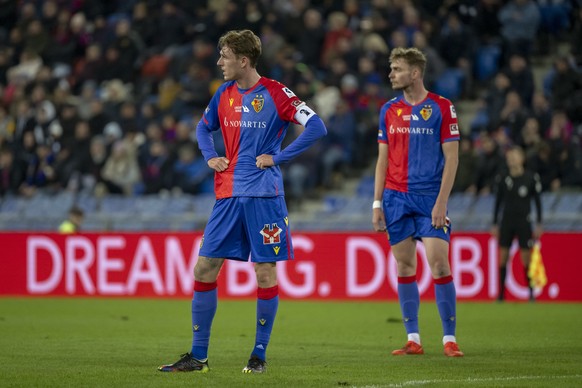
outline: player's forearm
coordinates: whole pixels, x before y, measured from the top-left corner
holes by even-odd
[[[196,133],[198,146],[206,162],[208,162],[208,160],[218,156],[214,146],[214,140],[211,131],[208,130],[202,119],[201,119],[198,124],[196,129]]]
[[[382,200],[385,185],[387,169],[388,165],[387,159],[387,155],[383,151],[381,146],[380,148],[379,154],[375,169],[374,192],[374,200]]]
[[[447,204],[454,182],[458,165],[458,157],[452,155],[445,158],[445,163],[441,183],[440,190],[437,198],[437,202]]]
[[[314,116],[305,124],[305,130],[289,145],[280,153],[273,156],[273,162],[278,165],[288,162],[306,150],[319,139],[327,134],[327,130],[322,120],[318,116]]]

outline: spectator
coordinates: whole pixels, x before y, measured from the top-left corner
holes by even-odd
[[[16,123],[12,116],[8,114],[6,107],[4,105],[0,105],[0,148],[5,144],[12,143],[14,138],[14,134],[16,127]]]
[[[559,56],[554,63],[554,73],[550,83],[551,96],[550,99],[552,108],[566,110],[574,115],[578,115],[576,111],[582,108],[582,76],[574,67],[570,57],[566,56]]]
[[[38,189],[50,188],[56,180],[57,176],[54,168],[55,156],[48,144],[44,143],[38,143],[34,149],[34,153],[27,161],[23,185],[21,185],[20,192],[26,196],[32,196],[36,193]]]
[[[101,172],[108,156],[105,140],[102,136],[93,136],[91,140],[88,157],[85,162],[78,165],[79,179],[79,190],[92,195],[102,194],[105,190],[105,188],[96,189],[104,184],[101,176]]]
[[[501,0],[482,0],[478,2],[476,13],[476,16],[474,20],[474,29],[477,36],[482,44],[499,44],[500,29],[501,25],[498,16],[499,11],[502,5]]]
[[[289,187],[286,191],[286,199],[288,206],[295,210],[301,210],[304,200],[313,194],[322,181],[320,174],[321,169],[320,162],[320,156],[322,152],[322,144],[318,142],[301,154],[290,164],[286,164],[282,166],[284,170],[285,187]],[[305,127],[298,125],[291,125],[282,146],[283,149],[300,135],[303,131]]]
[[[7,195],[16,195],[23,181],[23,172],[18,160],[16,160],[13,152],[9,146],[5,145],[0,147],[0,198],[1,198]]]
[[[413,36],[413,45],[424,53],[427,58],[427,66],[424,75],[424,79],[428,89],[432,90],[434,83],[444,71],[446,66],[438,51],[429,45],[425,35],[422,31],[416,31]]]
[[[528,117],[525,122],[523,127],[521,131],[522,147],[525,154],[526,160],[530,158],[538,152],[538,149],[542,140],[542,137],[539,122],[535,117]]]
[[[298,36],[297,51],[301,53],[302,57],[302,62],[313,68],[318,67],[322,44],[324,40],[325,34],[321,13],[317,9],[311,8],[306,10],[303,16],[303,32]]]
[[[551,119],[552,113],[549,101],[542,92],[534,92],[532,103],[531,114],[536,118],[539,123],[541,133],[550,126]]]
[[[471,139],[467,137],[462,137],[459,146],[459,160],[457,172],[454,184],[451,192],[463,192],[468,191],[474,182],[474,175],[478,165],[478,159],[474,149],[473,143]]]
[[[504,157],[498,146],[490,135],[483,133],[480,138],[481,146],[478,155],[478,162],[473,184],[469,187],[468,192],[483,195],[491,194],[495,183],[495,178],[500,171],[504,164]]]
[[[144,42],[142,41],[140,36],[131,29],[131,23],[129,19],[125,18],[121,18],[115,26],[115,39],[112,45],[117,48],[117,49],[120,54],[119,61],[125,68],[134,69],[141,52],[145,49]]]
[[[75,233],[79,232],[84,218],[84,211],[80,208],[74,205],[69,211],[68,218],[60,224],[58,229],[60,233],[68,234]]]
[[[178,158],[173,167],[173,183],[174,187],[178,188],[181,192],[191,194],[197,194],[201,192],[212,192],[212,185],[210,184],[213,170],[208,169],[206,162],[197,152],[194,148],[187,145],[183,145],[177,150]]]
[[[111,153],[107,159],[101,173],[102,178],[108,192],[112,194],[122,194],[128,196],[133,194],[135,185],[140,183],[140,172],[135,152],[130,144],[125,140],[118,140],[113,145]]]
[[[329,119],[327,123],[328,133],[323,142],[322,159],[322,182],[325,188],[336,188],[341,187],[343,180],[347,175],[348,169],[353,160],[353,146],[355,138],[356,121],[354,113],[351,111],[347,102],[343,100],[339,100],[336,111]]]
[[[93,43],[88,46],[84,56],[77,64],[73,72],[74,78],[74,85],[78,91],[87,81],[92,81],[99,82],[104,80],[104,60],[102,54],[102,49],[100,45]]]
[[[510,81],[510,88],[516,91],[520,95],[522,103],[527,107],[531,106],[534,90],[535,88],[533,74],[532,70],[527,61],[526,58],[519,54],[515,53],[510,56],[508,65],[503,71]]]
[[[580,7],[574,11],[573,20],[573,26],[572,30],[570,34],[570,51],[575,61],[577,67],[582,67],[582,46],[578,43],[582,41],[582,7]]]
[[[145,47],[151,47],[155,39],[156,31],[156,27],[154,17],[149,13],[148,6],[146,1],[139,1],[134,4],[132,12],[132,31],[136,33]]]
[[[161,141],[155,141],[148,144],[148,151],[144,158],[144,162],[140,165],[141,173],[144,189],[144,194],[153,194],[161,192],[163,190],[169,190],[172,184],[171,163],[168,153],[166,144]]]
[[[500,112],[498,121],[493,131],[501,130],[505,132],[513,144],[522,144],[521,131],[529,114],[527,109],[522,102],[519,94],[516,90],[511,90],[506,94],[505,104]]]
[[[552,148],[547,141],[542,140],[536,150],[536,152],[528,157],[526,164],[531,170],[539,175],[542,186],[542,191],[556,191],[559,187],[559,172],[557,156],[552,152]]]
[[[20,61],[17,65],[10,67],[7,71],[7,80],[9,84],[23,85],[33,80],[36,76],[41,67],[43,62],[40,56],[35,52],[28,50],[24,50],[20,57]]]
[[[503,38],[505,48],[504,50],[505,58],[509,58],[512,53],[519,53],[529,60],[532,53],[535,39],[540,25],[540,14],[537,5],[531,0],[509,0],[500,10],[498,15],[501,26],[501,34]]]
[[[337,11],[329,15],[328,20],[329,26],[324,38],[323,47],[322,45],[321,51],[320,64],[327,69],[331,62],[331,60],[336,54],[338,42],[343,38],[350,41],[352,37],[352,31],[347,27],[348,19],[345,13]]]
[[[442,57],[448,67],[462,70],[463,74],[463,89],[465,95],[471,95],[473,86],[473,59],[475,52],[474,48],[476,43],[474,36],[470,28],[464,25],[457,14],[453,12],[449,12],[439,35],[438,50]]]

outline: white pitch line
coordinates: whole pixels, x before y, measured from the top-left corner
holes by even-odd
[[[582,378],[581,374],[576,374],[574,375],[555,375],[545,376],[541,375],[523,376],[496,377],[488,378],[477,378],[455,379],[443,379],[421,380],[413,380],[400,383],[396,383],[385,385],[372,385],[360,387],[361,388],[373,388],[396,387],[418,386],[422,385],[442,383],[474,383],[495,382],[512,381],[527,380],[550,379],[575,379]]]

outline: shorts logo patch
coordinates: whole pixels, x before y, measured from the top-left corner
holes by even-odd
[[[276,246],[274,247],[273,248],[273,249],[276,255],[278,255],[280,248],[280,246]]]
[[[443,226],[443,230],[446,235],[448,232],[449,227],[450,229],[450,220],[447,216],[445,219],[445,225]]]
[[[280,236],[282,229],[278,227],[276,223],[270,225],[266,223],[260,233],[263,237],[263,245],[272,244],[277,244],[281,242]]]
[[[260,321],[258,322],[262,325],[260,326],[264,326],[266,323],[266,319],[262,318],[258,320]]]
[[[284,217],[284,221],[286,225],[287,227],[289,223],[288,221],[288,217]]]

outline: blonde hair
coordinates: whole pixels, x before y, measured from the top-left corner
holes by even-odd
[[[245,30],[233,30],[226,33],[219,39],[218,44],[219,50],[227,46],[237,57],[244,56],[249,59],[251,67],[255,68],[262,51],[262,48],[260,38],[251,31],[247,29]]]
[[[409,66],[419,68],[422,74],[424,74],[426,66],[427,60],[425,55],[418,49],[414,47],[410,48],[397,47],[392,50],[389,58],[390,62],[400,59],[404,60]]]

